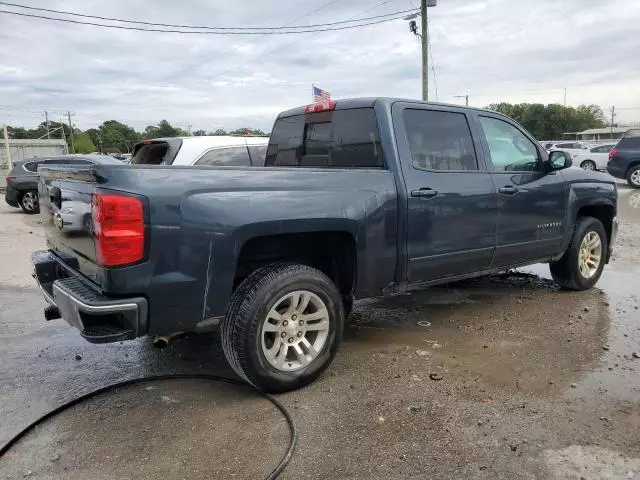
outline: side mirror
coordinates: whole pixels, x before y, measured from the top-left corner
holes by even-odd
[[[566,153],[562,151],[552,151],[549,155],[549,162],[553,170],[559,170],[568,168],[572,166],[572,161],[570,156]]]

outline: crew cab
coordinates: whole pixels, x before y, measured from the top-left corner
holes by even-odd
[[[536,263],[548,263],[554,280],[565,289],[584,290],[595,285],[611,255],[617,231],[617,193],[615,183],[604,174],[570,168],[571,160],[562,152],[549,153],[514,120],[493,111],[393,98],[365,98],[310,105],[281,113],[275,122],[266,154],[265,168],[144,165],[41,168],[40,188],[48,250],[32,254],[36,278],[48,302],[46,318],[62,317],[92,343],[110,342],[219,326],[225,356],[238,375],[265,391],[278,392],[298,388],[316,379],[334,358],[342,338],[344,321],[356,299],[400,293],[413,285],[435,285]],[[84,201],[92,210],[92,227],[79,233],[61,230],[53,220],[68,198]]]

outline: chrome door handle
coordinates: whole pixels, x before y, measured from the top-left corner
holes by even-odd
[[[413,190],[410,193],[412,197],[423,198],[430,198],[434,197],[438,195],[438,191],[432,189],[427,187],[424,187],[419,189]]]

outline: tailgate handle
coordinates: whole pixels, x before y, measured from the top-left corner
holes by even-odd
[[[50,202],[55,205],[58,209],[61,209],[61,205],[62,201],[61,191],[59,187],[52,187],[50,190]]]

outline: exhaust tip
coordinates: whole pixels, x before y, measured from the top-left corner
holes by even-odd
[[[152,340],[152,345],[156,348],[163,349],[161,348],[166,348],[168,345],[168,340],[162,337],[158,337],[160,338],[154,338],[153,342]]]
[[[61,314],[57,306],[50,305],[44,308],[44,314],[45,320],[49,321],[61,318]]]

